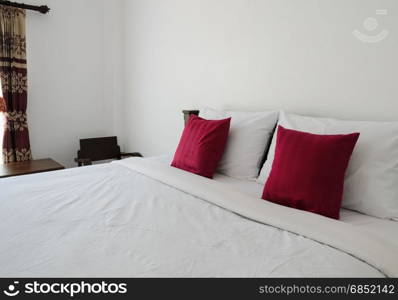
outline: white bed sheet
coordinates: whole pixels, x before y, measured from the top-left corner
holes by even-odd
[[[363,230],[371,233],[388,240],[392,243],[398,245],[398,222],[393,220],[388,220],[366,215],[358,212],[345,209],[341,209],[340,221],[354,225]],[[219,174],[215,174],[214,180],[221,182],[243,193],[257,198],[261,198],[263,192],[264,186],[253,180],[246,180],[238,179]],[[166,164],[170,164],[172,159],[171,155],[163,155],[161,156],[151,157],[149,159]]]
[[[11,178],[0,181],[0,237],[0,277],[270,277],[379,277],[384,275],[373,266],[342,251],[296,234],[250,220],[168,185],[133,171],[119,164],[106,164],[91,167]],[[217,176],[218,180],[229,186],[228,179]],[[238,186],[245,189],[253,183]]]
[[[370,216],[346,209],[342,209],[341,212],[340,221],[354,225],[361,229],[384,238],[397,245],[398,245],[398,221],[388,220]],[[241,192],[260,199],[263,192],[264,186],[256,182],[237,179],[218,174],[217,173],[214,179],[220,182],[222,182],[236,189]]]

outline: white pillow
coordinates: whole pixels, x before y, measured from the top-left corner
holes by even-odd
[[[316,134],[343,134],[359,132],[360,136],[350,161],[346,176],[344,193],[342,206],[365,214],[382,218],[394,219],[398,219],[398,122],[377,122],[355,121],[347,121],[332,119],[308,117],[280,112],[279,124],[285,128],[308,132]],[[266,162],[257,181],[264,184],[268,178],[274,158],[276,141],[276,134],[274,136]]]
[[[278,112],[274,111],[268,112],[247,112],[225,111],[219,111],[209,108],[204,108],[200,110],[200,117],[211,120],[217,120],[231,117],[231,126],[226,149],[218,167],[218,172],[229,176],[241,179],[257,179],[266,148],[272,138],[272,134],[277,122],[278,116]]]

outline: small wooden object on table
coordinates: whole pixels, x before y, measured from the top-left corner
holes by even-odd
[[[143,157],[139,152],[131,153],[127,153],[121,152],[120,147],[118,144],[116,135],[111,137],[107,137],[84,139],[80,139],[80,149],[77,153],[77,157],[75,160],[79,167],[84,166],[92,165],[93,162],[98,161],[102,161],[115,159],[119,160],[123,158],[130,157]]]

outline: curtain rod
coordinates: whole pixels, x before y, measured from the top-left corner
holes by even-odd
[[[49,12],[50,10],[50,8],[46,5],[39,6],[26,4],[24,3],[20,3],[2,0],[0,0],[0,5],[1,5],[20,8],[35,11],[37,11],[43,14],[45,14]]]

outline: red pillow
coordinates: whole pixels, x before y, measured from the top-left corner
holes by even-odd
[[[224,152],[229,133],[231,118],[220,120],[206,120],[192,114],[184,130],[174,157],[172,164],[172,166],[180,169],[206,177],[212,178],[220,160]]]
[[[262,198],[269,201],[282,205],[319,214],[330,218],[339,219],[341,205],[343,193],[345,173],[354,148],[359,137],[359,133],[344,135],[319,135],[291,130],[278,126],[277,142],[272,170],[265,186]]]

